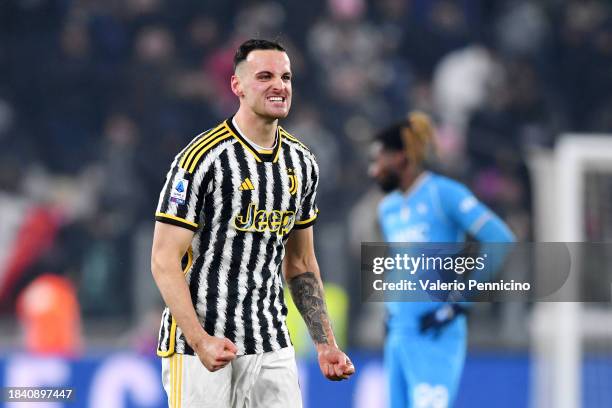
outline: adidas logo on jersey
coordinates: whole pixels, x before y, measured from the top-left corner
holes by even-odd
[[[255,189],[252,183],[248,177],[241,183],[241,184],[239,188],[237,189],[240,191],[244,191],[253,190]]]

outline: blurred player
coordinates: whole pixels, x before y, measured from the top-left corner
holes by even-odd
[[[384,238],[387,242],[464,242],[467,233],[482,242],[511,242],[515,238],[502,220],[476,199],[466,186],[425,169],[424,162],[432,146],[433,131],[428,115],[413,111],[408,119],[389,127],[378,134],[374,146],[374,160],[370,169],[371,175],[387,194],[379,205],[378,218]],[[385,345],[385,367],[388,373],[390,408],[445,408],[453,405],[465,359],[467,334],[466,321],[462,305],[450,303],[432,303],[388,302],[388,333]]]
[[[285,321],[287,311],[283,298],[281,267],[297,307],[304,319],[317,349],[321,371],[330,380],[346,380],[354,371],[352,363],[336,344],[327,313],[319,270],[314,252],[312,227],[317,217],[315,198],[318,179],[318,168],[313,155],[304,145],[278,125],[278,119],[288,116],[292,94],[290,61],[284,49],[278,43],[262,40],[248,40],[240,46],[234,57],[235,72],[231,79],[231,89],[241,103],[235,115],[193,139],[176,157],[167,176],[157,209],[152,256],[153,275],[166,303],[159,336],[158,355],[162,357],[162,377],[171,407],[257,407],[274,408],[302,407],[294,355]]]

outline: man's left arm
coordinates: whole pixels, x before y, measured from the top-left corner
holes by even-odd
[[[337,347],[327,310],[320,273],[314,250],[313,234],[312,227],[301,229],[294,229],[287,240],[285,257],[283,263],[283,272],[291,293],[293,301],[304,320],[317,350],[320,368],[324,376],[333,381],[338,381],[346,379],[356,371],[350,359]]]
[[[501,267],[512,247],[510,243],[516,242],[515,236],[503,220],[475,197],[471,191],[461,184],[454,182],[447,182],[441,186],[443,195],[442,206],[446,216],[456,223],[466,232],[472,235],[480,244],[480,257],[487,257],[487,267],[480,271],[473,271],[470,278],[480,282],[491,281]],[[438,308],[424,314],[420,318],[420,329],[422,333],[432,331],[439,336],[442,329],[451,322],[459,315],[466,313],[470,306],[462,292],[451,292],[448,303]]]

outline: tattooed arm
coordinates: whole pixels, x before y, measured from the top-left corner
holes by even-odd
[[[286,252],[283,264],[284,275],[289,287],[293,301],[304,320],[317,349],[319,362],[322,373],[330,380],[341,380],[346,379],[354,373],[354,367],[346,355],[337,346],[328,315],[319,269],[314,252],[314,248],[312,227],[292,231],[286,245]]]
[[[297,308],[300,312],[315,344],[335,344],[334,338],[327,312],[324,297],[323,290],[320,284],[320,278],[313,272],[307,271],[292,278],[289,282],[289,286],[292,298]]]

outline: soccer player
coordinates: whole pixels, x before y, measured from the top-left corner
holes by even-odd
[[[378,220],[386,242],[464,242],[467,233],[482,242],[513,242],[515,237],[503,221],[485,206],[462,184],[425,169],[425,160],[432,146],[433,131],[429,116],[419,112],[412,112],[407,119],[391,126],[379,133],[374,144],[374,159],[370,168],[370,174],[387,194],[378,206]],[[391,408],[443,408],[452,406],[457,390],[465,359],[467,332],[463,303],[387,302],[388,320],[388,332],[385,344],[385,366],[388,376],[388,385]]]
[[[302,406],[294,353],[285,322],[287,310],[283,298],[281,270],[289,286],[294,302],[302,315],[317,349],[320,369],[329,380],[345,380],[355,371],[352,363],[336,344],[327,313],[319,270],[314,252],[312,227],[317,217],[316,196],[318,168],[313,155],[301,142],[277,124],[289,114],[292,95],[290,59],[279,43],[263,40],[248,40],[239,47],[235,55],[231,88],[241,104],[235,115],[196,137],[177,155],[166,178],[157,209],[152,254],[152,273],[167,306],[163,312],[157,353],[162,357],[162,379],[171,407],[242,407],[289,408]]]

